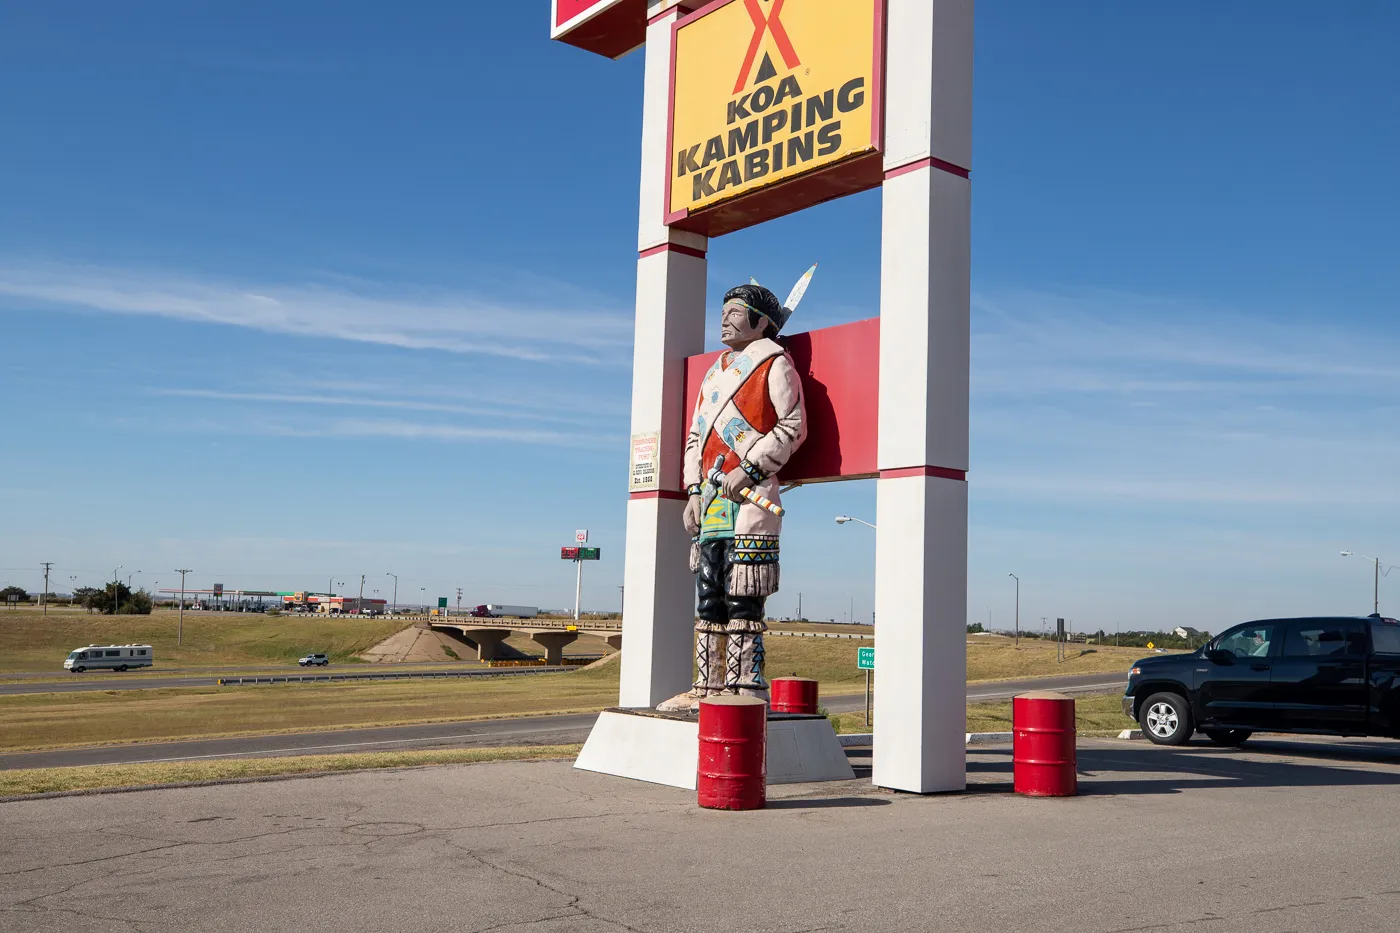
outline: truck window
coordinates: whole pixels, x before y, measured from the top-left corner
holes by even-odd
[[[1238,657],[1265,657],[1269,655],[1270,647],[1274,638],[1275,626],[1271,624],[1260,624],[1246,626],[1222,636],[1216,645],[1217,650],[1227,651]]]
[[[1400,654],[1400,625],[1390,621],[1371,622],[1371,633],[1374,650],[1377,654]]]
[[[108,650],[104,652],[106,657],[120,657],[120,650]]]
[[[1302,620],[1290,624],[1285,640],[1284,657],[1360,657],[1365,655],[1366,648],[1364,631],[1360,622],[1348,620]]]

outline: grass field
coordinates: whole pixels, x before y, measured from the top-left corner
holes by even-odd
[[[1121,712],[1121,695],[1116,693],[1109,695],[1092,695],[1075,697],[1076,729],[1078,734],[1099,736],[1116,735],[1124,729],[1136,728],[1136,723]],[[1012,730],[1011,700],[974,704],[967,706],[966,732],[1008,732]],[[832,716],[837,731],[841,733],[861,733],[869,731],[862,712]]]
[[[337,663],[351,662],[355,655],[405,627],[403,621],[334,619],[286,614],[271,617],[260,613],[185,612],[182,645],[177,647],[177,612],[160,609],[148,616],[94,616],[81,611],[51,610],[46,617],[36,609],[0,610],[0,672],[61,670],[63,660],[73,648],[94,644],[149,644],[153,646],[157,666],[170,668],[291,663],[309,652],[325,652]]]
[[[601,709],[617,701],[618,665],[597,670],[486,681],[409,680],[389,682],[98,691],[0,696],[0,749],[14,749],[438,721]],[[0,611],[0,671],[41,669],[72,647],[89,643],[151,642],[162,665],[189,667],[289,663],[307,651],[324,650],[341,663],[400,628],[404,623],[230,613],[186,613],[184,649],[174,649],[174,613],[161,613],[148,617],[102,617],[53,612],[46,623],[37,611]],[[1018,648],[1007,638],[968,639],[968,681],[1125,671],[1142,649],[1080,648],[1059,664],[1052,644],[1025,642]],[[869,640],[776,638],[768,639],[768,676],[795,675],[819,679],[824,696],[857,693],[864,688],[864,674],[855,667],[856,648]]]
[[[112,765],[0,771],[0,797],[22,796],[44,793],[228,780],[287,775],[340,772],[354,770],[413,767],[434,765],[567,758],[576,757],[581,745],[463,749],[439,749],[355,754],[127,765]]]
[[[618,666],[610,665],[599,670],[470,681],[414,680],[383,682],[355,682],[29,694],[0,697],[0,749],[13,749],[189,738],[205,736],[293,731],[595,710],[617,703]]]

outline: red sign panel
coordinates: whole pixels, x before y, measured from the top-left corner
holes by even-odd
[[[877,452],[879,397],[879,318],[875,318],[792,335],[782,339],[802,379],[808,424],[807,439],[780,474],[782,482],[818,482],[877,477]],[[686,409],[683,423],[689,422],[701,380],[720,353],[711,353],[687,358],[684,398]],[[677,476],[674,488],[684,488]]]
[[[550,37],[571,45],[611,58],[617,58],[644,43],[647,23],[647,0],[554,0]]]
[[[579,554],[580,548],[576,547],[561,547],[561,558],[568,560],[575,560],[579,559]]]

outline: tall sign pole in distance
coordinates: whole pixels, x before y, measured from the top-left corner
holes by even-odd
[[[185,597],[185,583],[186,575],[193,570],[187,569],[178,569],[176,572],[180,573],[181,577],[180,603],[178,613],[178,623],[177,646],[182,645],[183,625],[183,617]]]
[[[561,548],[561,559],[574,561],[576,565],[576,588],[573,618],[575,622],[579,621],[581,610],[581,583],[583,561],[599,560],[601,555],[600,548],[572,546]],[[586,530],[578,530],[576,534],[576,541],[587,542],[588,534]]]

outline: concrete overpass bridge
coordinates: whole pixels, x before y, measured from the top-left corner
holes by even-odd
[[[612,648],[620,651],[622,640],[622,623],[618,621],[579,621],[543,619],[482,618],[431,618],[427,624],[434,630],[447,633],[473,647],[480,662],[506,658],[516,653],[503,643],[513,632],[525,633],[543,649],[547,664],[562,664],[563,649],[583,634],[594,635],[603,639]]]

